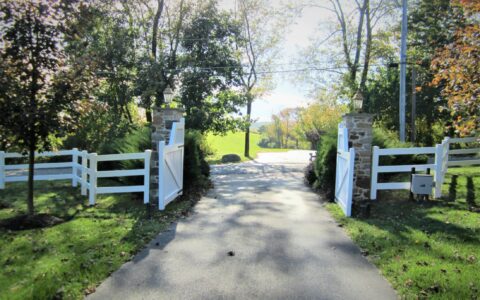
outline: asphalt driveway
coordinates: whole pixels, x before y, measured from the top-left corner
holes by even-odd
[[[169,231],[161,234],[143,251],[108,278],[88,299],[370,299],[397,299],[396,294],[377,269],[362,256],[360,251],[337,225],[323,207],[319,197],[304,186],[302,170],[308,159],[308,151],[293,151],[285,153],[261,154],[256,161],[233,165],[213,166],[212,171],[215,188],[198,203],[192,216],[172,225]]]

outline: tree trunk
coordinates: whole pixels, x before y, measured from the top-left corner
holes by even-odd
[[[35,152],[35,138],[34,133],[30,133],[29,150],[29,162],[28,183],[28,195],[27,200],[28,212],[29,216],[34,214],[34,176]]]
[[[366,87],[366,83],[368,75],[370,56],[371,58],[372,30],[371,20],[370,9],[370,4],[369,0],[365,0],[365,4],[366,26],[366,48],[365,52],[364,63],[361,79],[360,86],[360,91],[365,92]]]
[[[249,157],[250,155],[249,151],[250,147],[250,123],[251,119],[252,101],[250,95],[248,96],[247,109],[247,116],[248,124],[245,131],[245,148],[244,155],[245,157]]]
[[[149,108],[147,108],[146,111],[146,117],[147,123],[151,124],[153,120],[152,115],[152,110]]]
[[[156,61],[157,43],[157,38],[159,23],[160,18],[162,14],[164,5],[164,0],[158,0],[158,5],[157,10],[153,21],[152,36],[151,53],[154,60],[155,61]]]

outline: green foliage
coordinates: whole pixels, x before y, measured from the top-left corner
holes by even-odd
[[[124,137],[132,126],[128,121],[115,113],[115,111],[111,110],[109,105],[99,102],[87,102],[82,104],[82,111],[76,125],[75,132],[67,136],[63,144],[63,148],[70,149],[75,147],[79,149],[102,154],[111,154],[113,143],[116,139]]]
[[[333,201],[335,187],[336,169],[337,141],[337,131],[331,131],[321,136],[318,147],[317,156],[314,162],[314,173],[316,177],[315,181],[313,183],[313,187],[320,190],[325,193],[327,198]]]
[[[144,152],[146,150],[151,149],[151,131],[149,126],[143,126],[143,127],[131,129],[125,136],[119,137],[114,140],[109,144],[104,144],[99,154],[134,153]],[[110,168],[123,170],[134,169],[144,169],[144,160],[124,160],[111,163],[104,163],[101,165],[103,170]],[[131,185],[143,184],[143,176],[130,177],[123,177],[119,178],[120,182]]]
[[[206,138],[199,131],[195,130],[187,130],[185,134],[185,143],[184,166],[184,180],[185,184],[199,184],[201,185],[206,183],[210,174],[210,168],[205,158],[209,153],[210,151],[206,142]]]
[[[218,10],[216,1],[208,1],[199,5],[198,9],[193,16],[185,26],[181,45],[184,51],[181,65],[184,69],[180,76],[182,83],[180,90],[182,103],[185,107],[188,118],[186,120],[188,128],[199,130],[202,132],[211,131],[218,133],[223,133],[241,126],[241,119],[231,116],[240,112],[239,108],[245,104],[245,96],[231,91],[232,87],[241,85],[239,76],[241,66],[236,56],[235,43],[235,37],[239,36],[240,28],[231,15]]]
[[[99,2],[82,5],[75,17],[70,20],[68,26],[75,38],[66,40],[66,50],[70,55],[81,58],[86,69],[93,74],[95,85],[91,91],[90,97],[109,105],[109,109],[119,117],[127,118],[132,123],[132,117],[128,108],[128,104],[133,102],[135,77],[137,73],[137,62],[135,45],[137,33],[125,17],[126,11],[112,11],[112,4]]]
[[[389,130],[379,126],[375,126],[373,129],[373,146],[377,146],[381,148],[406,148],[413,147],[412,143],[404,142],[400,141],[396,132]],[[424,164],[427,160],[427,156],[423,155],[398,155],[394,156],[384,156],[380,157],[380,165],[393,165],[416,164]]]
[[[57,3],[50,5],[48,1],[21,2],[11,1],[1,1],[0,8],[0,38],[2,42],[0,49],[0,110],[2,114],[0,121],[1,128],[7,131],[7,136],[14,139],[15,146],[23,151],[29,151],[49,149],[50,145],[48,137],[51,133],[59,134],[68,129],[75,112],[75,101],[81,96],[82,88],[79,84],[80,78],[74,77],[75,65],[66,66],[65,54],[58,40],[64,36],[61,19],[70,17],[67,12],[68,8],[62,7]]]

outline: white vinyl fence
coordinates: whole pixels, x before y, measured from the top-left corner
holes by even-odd
[[[354,148],[348,148],[348,129],[341,122],[338,127],[337,149],[336,168],[335,193],[335,200],[342,209],[346,216],[351,216],[351,211],[353,192],[353,178],[354,172],[355,150]]]
[[[124,193],[142,192],[144,203],[149,203],[149,191],[151,150],[146,150],[145,152],[141,153],[111,154],[109,155],[98,155],[95,153],[88,154],[88,167],[84,166],[82,169],[82,194],[85,195],[85,190],[88,189],[89,193],[89,201],[90,205],[94,205],[96,202],[96,196],[99,194]],[[144,160],[144,167],[141,169],[118,170],[98,171],[98,163],[108,161],[123,161],[126,160]],[[129,176],[144,176],[144,181],[143,185],[115,186],[110,186],[98,187],[98,178],[130,177]],[[88,181],[87,178],[86,173],[88,176]]]
[[[394,190],[405,189],[409,190],[411,185],[410,181],[398,182],[386,182],[382,183],[378,182],[378,175],[382,173],[410,173],[413,167],[417,171],[426,171],[429,169],[434,172],[434,180],[435,184],[434,197],[437,198],[441,197],[441,188],[447,168],[448,160],[448,140],[444,140],[441,145],[440,143],[434,147],[391,148],[381,149],[377,146],[373,146],[371,185],[371,192],[370,196],[371,200],[375,200],[377,197],[377,190]],[[403,165],[381,165],[379,164],[381,156],[404,155],[420,155],[418,154],[435,155],[434,163]]]
[[[37,163],[34,166],[35,171],[42,170],[34,175],[34,180],[61,180],[72,179],[72,187],[76,187],[78,182],[83,178],[78,176],[78,171],[76,171],[82,167],[78,162],[78,158],[81,156],[81,152],[75,148],[71,150],[65,150],[50,152],[35,153],[35,158],[50,157],[62,157],[69,156],[72,158],[67,162],[59,162]],[[20,164],[12,163],[8,164],[8,160],[21,158],[25,159],[27,157],[20,153],[6,153],[0,150],[0,189],[5,189],[5,183],[12,182],[17,182],[28,181],[28,164]]]
[[[443,140],[448,142],[449,154],[448,162],[448,166],[461,166],[476,165],[480,165],[480,137],[454,138],[448,138],[448,137]],[[451,144],[462,144],[469,146],[462,149],[452,149]]]
[[[122,193],[143,192],[143,203],[149,203],[151,149],[140,153],[130,153],[99,155],[76,149],[51,152],[36,153],[35,158],[44,157],[71,156],[71,161],[65,162],[38,163],[34,165],[36,172],[33,180],[61,180],[70,179],[74,188],[80,183],[81,187],[81,195],[89,195],[89,204],[94,206],[98,194]],[[182,194],[183,186],[184,146],[185,123],[183,118],[180,122],[173,123],[168,145],[160,141],[159,150],[159,209],[163,210],[167,204]],[[28,164],[7,163],[9,159],[27,158],[19,153],[6,153],[0,150],[0,189],[5,189],[5,183],[14,182],[28,181]],[[143,168],[139,169],[119,170],[98,170],[99,162],[114,161],[123,161],[126,160],[143,160]],[[143,185],[114,186],[98,186],[98,179],[105,178],[129,177],[130,176],[143,176]]]

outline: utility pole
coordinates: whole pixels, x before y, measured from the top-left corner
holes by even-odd
[[[416,70],[414,65],[412,65],[412,91],[411,106],[412,104],[411,111],[411,142],[415,144],[416,136],[416,128],[415,124],[416,114]]]
[[[401,41],[400,64],[400,88],[399,111],[400,139],[401,142],[405,142],[405,123],[406,119],[405,115],[406,93],[406,62],[407,56],[406,52],[407,48],[406,42],[407,32],[407,0],[402,0],[402,14],[401,37]]]

